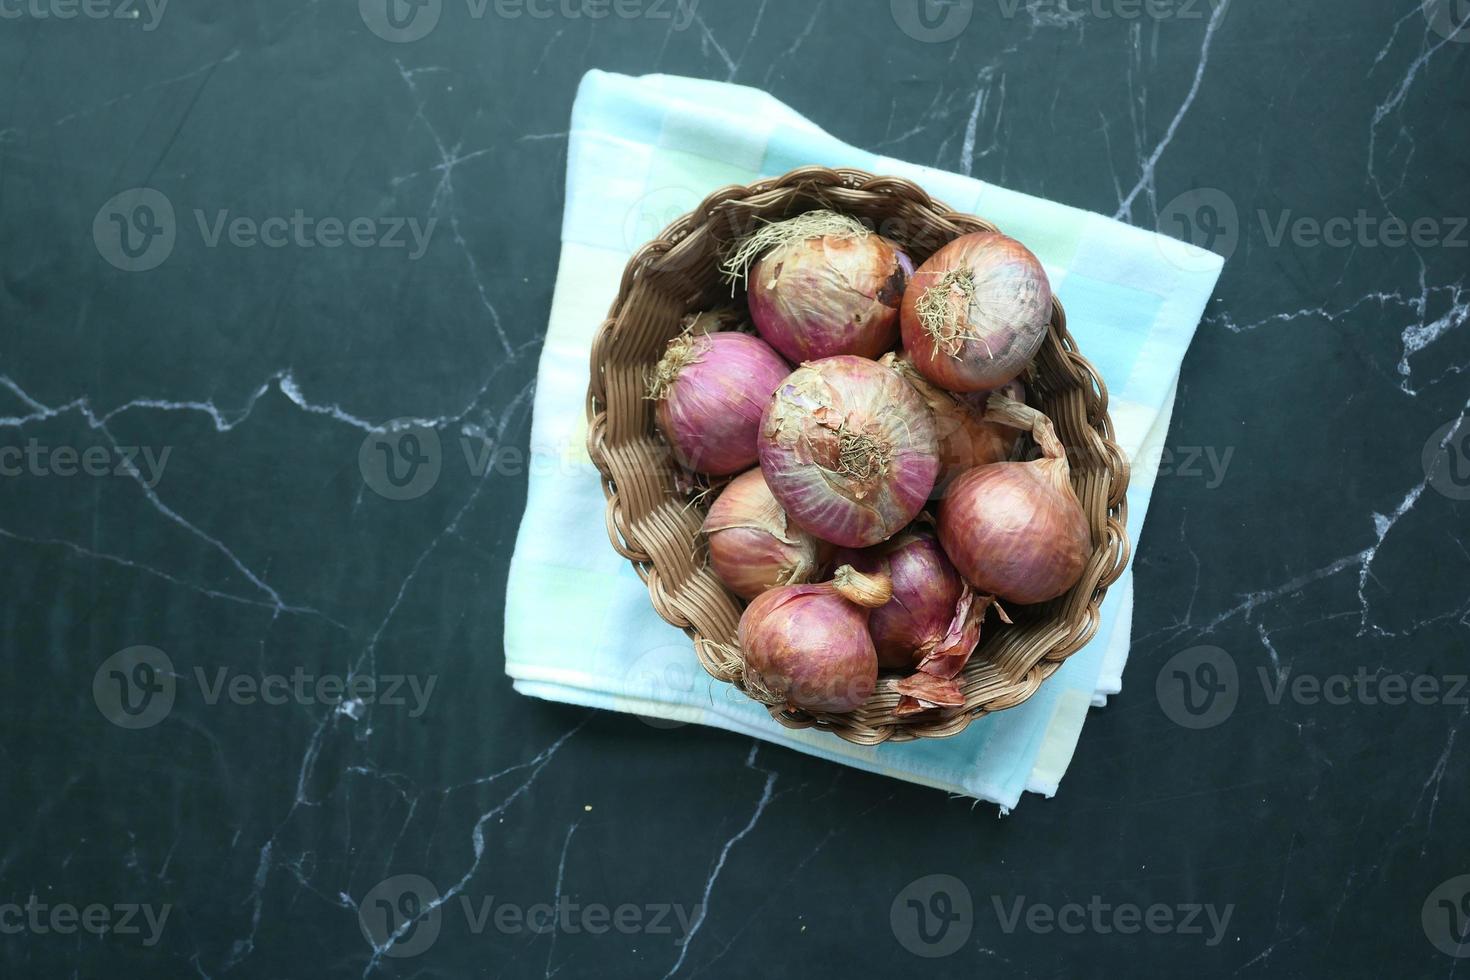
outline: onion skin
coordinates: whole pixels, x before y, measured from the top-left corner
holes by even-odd
[[[984,399],[977,404],[973,399],[977,396],[956,395],[939,388],[918,372],[906,356],[888,354],[880,362],[897,370],[921,396],[933,414],[939,443],[940,474],[931,497],[941,497],[955,478],[972,467],[1008,460],[1022,433],[1013,427],[985,420]],[[1002,389],[1011,397],[1024,401],[1024,393],[1019,381],[1013,381]]]
[[[886,575],[892,581],[893,599],[872,613],[868,624],[881,668],[913,670],[940,647],[949,636],[961,600],[971,592],[931,532],[917,530],[904,532],[885,544],[859,552],[840,552],[835,559],[867,574]],[[974,649],[973,641],[966,655]]]
[[[892,591],[886,579],[865,576],[846,566],[838,569],[832,582],[810,585],[782,586],[760,594],[745,610],[738,627],[738,640],[744,659],[744,684],[754,695],[791,709],[839,713],[857,709],[876,689],[878,664],[868,627],[869,609],[887,603]]]
[[[1050,423],[1041,413],[999,396],[991,396],[991,417],[1004,417],[1017,422],[1029,418],[1044,457],[1028,462],[1007,462],[978,467],[962,475],[952,485],[938,512],[938,535],[946,553],[965,579],[981,592],[1020,604],[1038,603],[1058,597],[1078,583],[1092,549],[1089,523],[1071,486],[1067,459]]]
[[[707,334],[686,333],[673,340],[656,373],[649,395],[657,400],[656,422],[680,464],[697,472],[718,476],[740,473],[755,464],[758,457],[757,442],[761,416],[772,394],[789,372],[788,364],[762,340],[736,331]]]
[[[954,240],[935,253],[914,275],[905,294],[901,316],[903,342],[919,372],[936,385],[953,392],[974,392],[998,388],[1017,377],[1035,356],[1045,338],[1052,314],[1053,292],[1041,263],[1024,245],[1000,233],[978,232]],[[938,321],[925,322],[925,303],[936,304]],[[952,277],[960,277],[969,286],[953,284]],[[934,322],[942,323],[937,337]]]
[[[862,548],[887,539],[910,523],[924,506],[939,474],[938,443],[932,415],[914,389],[890,368],[860,357],[839,356],[805,364],[781,383],[769,403],[761,423],[759,443],[760,465],[773,495],[795,522],[817,538],[845,547]]]
[[[748,280],[748,298],[751,317],[761,337],[794,364],[845,354],[875,359],[898,344],[899,310],[913,264],[891,242],[873,233],[861,237],[827,235],[779,245],[752,266]]]
[[[723,490],[712,506],[702,528],[708,539],[711,564],[716,574],[726,586],[742,598],[749,600],[774,587],[810,582],[820,570],[830,549],[790,521],[769,490],[759,469],[755,468],[739,476]]]

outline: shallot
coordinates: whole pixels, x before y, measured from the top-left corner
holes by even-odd
[[[1092,548],[1089,523],[1070,482],[1070,468],[1063,447],[1050,420],[1040,412],[999,395],[991,395],[987,418],[1031,430],[1042,456],[1027,462],[1003,462],[977,467],[963,474],[951,485],[938,513],[938,533],[945,552],[966,580],[980,592],[1021,604],[1037,603],[1058,597],[1079,582]]]
[[[918,371],[941,388],[957,392],[973,392],[997,388],[1019,375],[1037,353],[1047,333],[1052,311],[1053,291],[1038,258],[1019,242],[996,232],[979,232],[957,238],[936,252],[914,275],[905,294],[901,316],[903,341]]]
[[[914,265],[893,242],[873,232],[852,217],[820,209],[762,227],[742,243],[723,267],[732,280],[745,276],[751,317],[759,334],[790,361],[797,363],[845,354],[876,358],[897,345],[900,304]]]
[[[747,689],[767,702],[810,711],[845,712],[859,707],[876,689],[878,661],[868,627],[870,610],[885,605],[892,596],[891,584],[885,577],[865,575],[848,566],[837,568],[832,581],[818,584],[782,586],[762,593],[746,609],[739,622],[737,635],[744,662],[743,676]]]
[[[821,539],[846,547],[865,547],[891,537],[916,517],[933,489],[939,471],[938,444],[932,415],[914,389],[890,368],[860,357],[839,356],[805,364],[779,385],[766,410],[760,427],[759,452],[762,470],[774,496],[798,524]]]
[[[761,339],[737,332],[700,333],[696,329],[699,319],[671,341],[649,380],[647,396],[656,401],[656,421],[679,463],[694,471],[717,476],[738,473],[754,465],[758,457],[757,440],[761,416],[775,390],[791,370],[784,360]]]
[[[712,506],[702,528],[708,539],[711,565],[722,582],[742,598],[750,599],[775,586],[808,583],[819,571],[827,547],[792,522],[771,493],[759,469],[755,468],[738,477],[725,487]]]

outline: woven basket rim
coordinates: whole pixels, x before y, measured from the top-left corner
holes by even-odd
[[[855,170],[811,166],[747,185],[731,185],[715,191],[630,256],[610,311],[593,338],[587,403],[588,453],[602,478],[609,540],[647,584],[656,613],[688,635],[706,672],[752,698],[730,660],[731,614],[738,618],[738,601],[704,570],[690,564],[698,536],[697,523],[678,511],[690,509],[669,487],[660,499],[646,453],[658,438],[649,424],[619,443],[632,418],[620,340],[626,335],[650,336],[643,312],[630,309],[649,298],[651,280],[660,275],[678,281],[678,248],[687,252],[679,261],[692,263],[715,238],[716,219],[778,206],[833,206],[840,210],[894,207],[946,240],[972,230],[999,230],[985,219],[953,210],[907,179]],[[1035,608],[1044,611],[1023,630],[1007,631],[999,663],[1023,665],[1003,674],[982,660],[994,619],[988,620],[980,649],[966,673],[966,704],[961,708],[897,718],[881,706],[897,700],[886,677],[869,705],[847,714],[820,714],[767,705],[771,715],[788,728],[823,728],[857,744],[954,736],[979,717],[1023,703],[1072,655],[1095,636],[1105,593],[1124,571],[1130,554],[1126,530],[1129,463],[1113,437],[1106,385],[1067,331],[1064,308],[1054,297],[1051,329],[1037,365],[1044,359],[1067,410],[1057,429],[1069,428],[1078,448],[1091,463],[1079,492],[1093,527],[1094,550],[1080,584],[1062,598]]]

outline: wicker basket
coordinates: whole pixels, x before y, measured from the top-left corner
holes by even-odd
[[[869,220],[881,233],[903,245],[917,265],[954,237],[995,227],[976,217],[951,211],[908,180],[810,166],[748,187],[734,186],[717,191],[629,259],[617,298],[592,345],[588,449],[604,480],[609,535],[616,550],[634,564],[660,617],[690,634],[697,655],[710,675],[742,689],[739,665],[730,658],[743,605],[708,569],[700,529],[710,497],[692,494],[688,475],[680,472],[655,428],[653,406],[644,396],[646,375],[689,312],[731,302],[730,288],[718,268],[730,245],[766,220],[780,220],[816,208],[829,208]],[[1106,588],[1118,578],[1127,563],[1126,512],[1127,463],[1113,439],[1105,386],[1089,362],[1077,352],[1060,305],[1056,304],[1049,333],[1027,380],[1033,402],[1051,417],[1070,456],[1074,487],[1090,521],[1094,550],[1079,583],[1064,596],[1044,604],[1010,610],[1016,624],[1007,627],[988,617],[980,646],[960,678],[965,706],[897,718],[896,677],[881,676],[876,693],[858,710],[844,714],[812,713],[768,705],[774,718],[790,728],[820,727],[857,744],[953,736],[979,716],[1023,703],[1072,654],[1094,637]]]

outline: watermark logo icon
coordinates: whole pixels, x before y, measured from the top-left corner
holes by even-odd
[[[121,650],[106,659],[95,672],[92,687],[94,700],[101,714],[109,721],[122,728],[134,730],[150,728],[158,724],[170,713],[176,697],[177,677],[171,660],[163,651],[153,647],[140,645]]]
[[[411,500],[422,496],[435,486],[441,474],[443,462],[442,446],[438,434],[434,429],[405,420],[394,420],[381,431],[369,433],[359,448],[359,467],[365,482],[374,492],[387,499],[398,501]]]
[[[431,881],[421,875],[407,874],[389,877],[369,891],[358,905],[359,924],[364,935],[376,950],[389,957],[407,958],[419,955],[428,950],[438,938],[442,922],[440,894]]]
[[[1422,908],[1422,923],[1427,938],[1439,951],[1456,958],[1470,958],[1470,875],[1460,875],[1441,884],[1430,893]]]
[[[1425,443],[1422,455],[1422,464],[1428,482],[1436,491],[1453,500],[1470,500],[1470,417],[1462,417],[1446,423],[1435,431]]]
[[[943,43],[957,38],[969,25],[974,13],[974,0],[889,0],[893,19],[903,33],[915,40],[926,43]]]
[[[688,645],[669,644],[657,647],[640,656],[629,668],[625,679],[630,695],[660,702],[672,702],[689,696],[704,672],[697,663],[694,652]],[[687,722],[639,714],[638,719],[653,728],[670,729],[684,727]]]
[[[1187,271],[1201,271],[1214,266],[1215,260],[1207,252],[1228,259],[1239,245],[1241,230],[1239,212],[1234,200],[1222,190],[1215,188],[1198,188],[1178,195],[1158,211],[1157,229],[1164,237],[1159,243],[1168,260]],[[1193,249],[1182,246],[1179,242],[1189,243]]]
[[[141,272],[151,270],[162,264],[172,253],[176,239],[177,229],[173,206],[166,196],[153,188],[139,187],[123,191],[110,199],[98,210],[93,223],[93,239],[100,255],[113,266],[126,272]]]
[[[383,40],[395,43],[408,43],[422,39],[436,27],[442,14],[443,0],[359,0],[359,10],[361,18],[370,31]]]
[[[973,930],[974,918],[973,900],[970,891],[963,881],[951,875],[934,874],[913,881],[896,895],[890,907],[890,923],[894,936],[905,949],[917,956],[925,958],[942,958],[953,954],[965,946]]]
[[[1453,43],[1470,43],[1470,0],[1423,0],[1422,10],[1432,30]]]
[[[1164,714],[1181,727],[1198,730],[1213,728],[1227,720],[1235,709],[1239,699],[1241,686],[1236,662],[1224,649],[1212,646],[1198,646],[1177,653],[1164,664],[1156,679],[1156,695]]]

